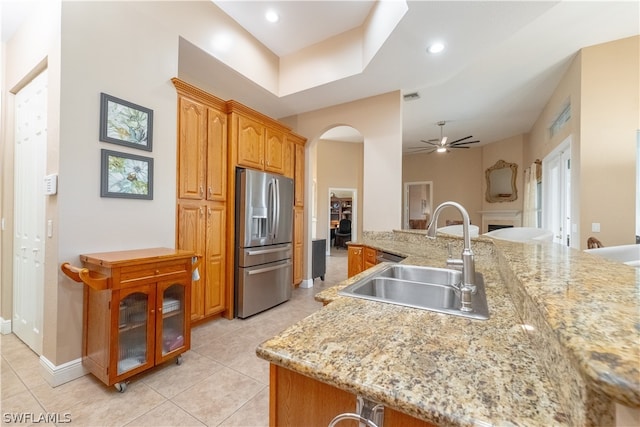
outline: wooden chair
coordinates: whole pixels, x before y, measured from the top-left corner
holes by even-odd
[[[601,248],[605,246],[597,239],[598,238],[593,237],[589,237],[587,241],[587,248],[590,249]]]

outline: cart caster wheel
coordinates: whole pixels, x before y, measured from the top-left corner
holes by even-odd
[[[176,363],[177,365],[181,365],[183,362],[182,357],[180,354],[176,359]]]
[[[123,393],[126,391],[127,385],[125,382],[120,382],[122,383],[115,383],[114,385],[117,391],[121,393]]]

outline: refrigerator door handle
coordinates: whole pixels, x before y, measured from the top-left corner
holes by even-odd
[[[270,238],[275,240],[276,230],[276,224],[277,218],[275,214],[275,207],[277,202],[276,185],[277,185],[276,181],[273,177],[269,183],[269,192],[270,206],[269,210],[270,222]]]
[[[280,181],[276,178],[274,178],[275,204],[274,202],[274,239],[278,237],[279,232],[280,210]]]
[[[247,251],[247,255],[258,255],[274,253],[285,251],[291,249],[288,247],[280,247],[275,249],[271,249],[251,250]]]
[[[291,262],[289,261],[286,263],[275,266],[262,268],[248,271],[247,275],[252,275],[259,274],[275,270],[286,268],[290,266]]]

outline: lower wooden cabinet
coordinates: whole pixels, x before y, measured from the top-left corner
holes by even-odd
[[[178,200],[178,248],[193,251],[198,257],[199,261],[198,268],[199,280],[195,280],[192,287],[191,314],[191,321],[197,321],[221,313],[225,308],[225,277],[226,247],[225,243],[226,221],[226,208],[224,203],[218,202],[203,202],[184,200]]]
[[[304,208],[300,207],[294,207],[294,226],[293,237],[294,241],[293,254],[293,285],[299,285],[303,278],[304,256],[304,237],[303,233],[304,229]]]
[[[364,267],[364,247],[360,245],[348,244],[348,276],[349,278],[358,274],[363,271]]]
[[[373,248],[361,245],[349,244],[348,247],[348,277],[354,276],[367,269],[372,267],[378,263],[377,258],[377,250]]]
[[[83,331],[82,361],[84,366],[106,385],[114,385],[121,391],[125,391],[127,378],[176,357],[190,348],[190,311],[192,268],[192,252],[163,248],[110,252],[79,256],[84,268],[73,267],[65,263],[62,267],[63,272],[76,281],[84,282]]]
[[[355,413],[357,397],[353,394],[273,364],[270,367],[270,404],[269,425],[281,427],[316,426],[327,426],[338,415],[344,413]],[[435,427],[435,425],[386,407],[384,411],[383,425],[393,427]],[[339,423],[339,427],[358,427],[358,421],[345,420]]]
[[[364,254],[363,269],[366,270],[376,265],[377,263],[377,250],[373,248],[367,247],[365,245],[364,250]]]

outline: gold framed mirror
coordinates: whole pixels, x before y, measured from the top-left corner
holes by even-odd
[[[506,162],[503,160],[498,160],[496,163],[485,171],[486,181],[486,201],[490,203],[504,202],[508,202],[517,200],[517,189],[516,185],[517,169],[517,164]]]

